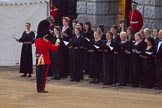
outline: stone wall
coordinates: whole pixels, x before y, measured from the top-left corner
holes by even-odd
[[[118,3],[117,1],[119,0],[78,0],[77,5],[77,11],[78,15],[77,20],[81,22],[90,21],[92,23],[92,27],[94,27],[94,28],[99,24],[104,24],[105,28],[110,28],[112,25],[116,23],[117,19],[118,7]]]
[[[134,0],[139,3],[138,7],[137,8],[142,14],[144,19],[144,23],[143,28],[147,27],[150,28],[156,28],[154,27],[158,28],[162,28],[162,0]]]
[[[77,18],[80,22],[91,21],[92,25],[92,27],[95,27],[99,24],[105,24],[103,25],[107,28],[110,28],[114,23],[115,25],[117,21],[118,11],[119,5],[118,7],[119,0],[78,0],[77,5],[77,10],[78,16]],[[133,0],[139,3],[138,7],[137,8],[142,14],[144,19],[144,23],[143,28],[147,27],[152,28],[156,27],[158,28],[162,28],[162,0]]]

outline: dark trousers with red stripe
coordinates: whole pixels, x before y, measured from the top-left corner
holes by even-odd
[[[36,74],[37,82],[36,80],[37,84],[37,91],[39,92],[40,91],[44,91],[45,90],[46,80],[47,78],[49,65],[40,65],[38,66],[37,66],[36,70]]]

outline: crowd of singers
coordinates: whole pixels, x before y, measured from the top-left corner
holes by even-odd
[[[162,89],[162,30],[153,29],[153,34],[151,29],[147,28],[138,32],[134,33],[132,27],[125,28],[121,21],[120,27],[113,25],[109,31],[105,32],[103,25],[98,25],[97,30],[92,30],[90,22],[81,23],[75,20],[72,23],[72,27],[70,27],[70,19],[67,17],[63,17],[62,22],[63,20],[63,26],[61,27],[54,25],[54,23],[51,23],[51,28],[50,33],[47,38],[51,43],[55,44],[58,39],[60,40],[59,48],[57,52],[50,51],[50,55],[51,63],[49,67],[48,75],[52,76],[52,80],[59,80],[62,78],[66,78],[70,76],[71,81],[79,82],[84,79],[84,75],[87,74],[91,80],[90,83],[97,84],[101,83],[105,85],[109,85],[124,86],[130,85],[134,87],[141,87],[150,88],[157,87],[158,89]]]
[[[53,43],[58,39],[60,39],[60,47],[58,52],[50,52],[51,58],[51,63],[49,71],[49,77],[51,74],[53,80],[58,80],[61,78],[65,78],[70,75],[71,81],[81,82],[79,81],[84,80],[84,74],[88,74],[90,79],[92,79],[90,83],[98,84],[102,83],[105,85],[111,85],[115,84],[118,86],[125,86],[129,84],[135,87],[141,86],[148,88],[152,88],[156,86],[161,90],[162,84],[161,80],[162,78],[162,67],[161,63],[162,55],[162,47],[161,43],[162,35],[162,30],[154,29],[152,34],[150,28],[145,28],[143,31],[134,33],[131,27],[123,29],[121,25],[119,32],[117,25],[113,25],[109,31],[105,33],[103,25],[99,25],[94,32],[91,28],[91,23],[89,22],[81,23],[76,20],[72,22],[72,28],[69,27],[70,19],[67,17],[63,17],[63,28],[56,26],[52,30],[55,35],[49,35],[48,39]]]

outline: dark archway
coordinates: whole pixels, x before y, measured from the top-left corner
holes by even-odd
[[[128,27],[129,25],[129,12],[131,9],[131,4],[132,0],[126,0],[126,9],[125,13],[126,11],[126,17]]]
[[[60,26],[62,25],[62,17],[64,16],[68,16],[71,20],[72,22],[72,20],[77,18],[76,7],[77,9],[77,0],[53,0],[53,5],[59,9],[59,11],[58,15],[56,19],[56,23]]]

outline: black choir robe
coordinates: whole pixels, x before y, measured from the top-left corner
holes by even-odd
[[[69,42],[72,37],[73,37],[72,30],[70,27],[68,28],[64,31],[62,33],[62,37],[63,35],[64,40]]]
[[[101,69],[102,63],[101,65],[102,61],[102,54],[100,50],[101,45],[102,47],[103,41],[101,40],[98,41],[92,40],[90,43],[88,51],[90,52],[90,59],[89,63],[90,61],[89,66],[89,77],[94,79],[93,82],[95,83],[99,83],[101,79],[102,74],[101,73]],[[93,46],[95,45],[99,47],[98,49],[95,47]]]
[[[78,39],[75,35],[70,42],[68,48],[69,46],[69,50],[70,56],[69,55],[70,59],[70,63],[69,66],[71,81],[75,81],[79,82],[82,78],[83,80],[83,51],[85,44],[85,40],[83,36],[78,37]]]
[[[22,36],[18,41],[23,43],[24,42],[31,42],[32,44],[23,44],[22,47],[21,52],[20,67],[20,73],[22,73],[27,74],[27,73],[31,74],[33,73],[33,69],[32,65],[33,66],[32,51],[32,45],[34,43],[35,35],[33,31],[31,31],[28,35],[25,30],[22,35]]]
[[[132,50],[134,50],[135,52],[132,51],[131,53],[130,60],[130,80],[133,85],[133,86],[137,87],[135,86],[139,86],[141,80],[142,72],[142,59],[139,55],[144,51],[145,47],[145,43],[142,41],[138,44],[136,46],[134,42],[134,45],[132,46]]]
[[[65,65],[65,56],[66,56],[64,52],[65,46],[64,41],[63,43],[63,38],[58,39],[60,40],[60,43],[59,48],[57,52],[50,51],[50,56],[51,64],[49,65],[49,69],[48,74],[49,76],[53,76],[53,79],[59,79],[65,76],[65,69],[64,71],[65,67],[64,69]],[[51,36],[53,37],[48,38],[49,41],[53,44],[55,44],[57,39],[58,38]]]
[[[142,67],[143,72],[142,70],[143,73],[142,74],[142,85],[147,88],[150,88],[154,87],[156,74],[155,67],[154,56],[155,52],[154,54],[154,48],[153,47],[147,50],[145,48],[145,51],[139,56],[142,57],[143,61],[142,59],[143,62]]]
[[[101,36],[101,40],[105,41],[106,39],[106,34],[103,33]]]
[[[106,45],[108,41],[106,39],[103,43],[102,48],[101,47],[103,55],[102,58],[102,64],[103,76],[104,80],[103,80],[105,85],[109,85],[113,84],[114,78],[114,52],[115,42],[112,40],[109,46]]]
[[[65,71],[65,76],[66,78],[69,74],[69,67],[70,59],[69,61],[70,57],[68,49],[68,47],[66,46],[64,50],[65,56],[66,54],[65,61],[65,68],[64,66],[66,73]],[[63,40],[67,42],[70,42],[73,36],[72,31],[72,29],[70,27],[66,29],[66,30],[62,32]]]
[[[92,30],[88,30],[90,31],[85,32],[87,31],[84,31],[84,37],[90,39],[91,42],[94,38],[93,34],[94,36],[94,31]]]
[[[160,44],[162,41],[162,40],[159,40],[159,41],[156,46],[157,46],[155,50],[156,50],[156,66],[157,76],[158,84],[158,88],[162,90],[162,43],[160,46]]]
[[[118,51],[118,53],[117,57],[118,55],[118,73],[119,77],[118,75],[119,80],[118,78],[120,86],[126,86],[128,79],[129,71],[129,67],[128,69],[130,60],[130,55],[125,52],[126,50],[129,51],[130,51],[130,43],[131,42],[127,41],[124,43],[119,42],[117,53]]]

